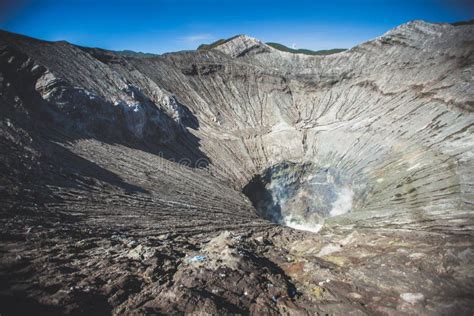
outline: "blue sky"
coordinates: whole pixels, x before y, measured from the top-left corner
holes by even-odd
[[[189,49],[195,49],[199,44],[212,42],[220,38],[227,38],[237,34],[246,34],[264,41],[278,42],[291,47],[315,49],[348,48],[378,36],[398,25],[414,19],[422,19],[433,22],[451,22],[474,19],[474,0],[361,0],[357,1],[339,0],[314,1],[298,0],[289,1],[247,0],[238,1],[226,0],[186,0],[182,1],[164,0],[137,0],[133,1],[117,0],[92,1],[64,0],[0,0],[0,28],[46,40],[65,40],[80,45],[118,50],[127,49],[146,52],[159,53]]]

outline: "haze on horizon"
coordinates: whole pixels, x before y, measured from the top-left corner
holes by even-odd
[[[461,0],[407,0],[397,1],[393,0],[381,1],[370,0],[352,1],[345,0],[325,1],[308,1],[304,0],[286,1],[252,1],[210,0],[194,1],[190,0],[178,1],[166,0],[106,1],[12,0],[2,0],[0,4],[0,28],[10,31],[50,41],[65,40],[79,45],[116,50],[130,50],[154,53],[162,53],[183,50],[194,49],[202,43],[209,43],[222,38],[228,38],[237,34],[246,34],[267,42],[277,42],[290,47],[314,49],[348,48],[381,35],[388,30],[410,20],[421,19],[431,22],[453,22],[473,19],[474,15],[474,5],[471,1]]]

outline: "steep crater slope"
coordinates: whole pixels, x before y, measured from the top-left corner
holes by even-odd
[[[371,211],[377,212],[377,219],[371,219],[372,225],[385,225],[385,217],[397,216],[406,228],[411,225],[440,230],[461,230],[473,223],[459,220],[472,208],[472,188],[469,180],[472,176],[472,41],[472,25],[461,28],[448,25],[435,25],[416,21],[390,31],[380,38],[356,47],[346,52],[324,57],[314,57],[277,51],[257,40],[244,36],[236,37],[213,49],[225,55],[206,53],[187,53],[168,55],[159,60],[132,60],[136,67],[172,92],[198,116],[201,126],[197,132],[203,150],[213,161],[213,168],[241,188],[255,175],[284,162],[316,163],[319,167],[333,169],[350,180],[349,186],[364,187],[364,193],[352,207],[361,211],[359,216],[373,217]],[[166,69],[163,74],[155,69]],[[414,217],[411,210],[420,215]],[[230,62],[227,56],[234,57]]]
[[[315,56],[282,52],[252,38],[239,35],[210,49],[137,58],[99,49],[80,47],[64,42],[44,42],[4,32],[0,36],[1,145],[1,185],[2,219],[1,301],[6,313],[34,309],[52,313],[127,312],[163,313],[359,313],[363,314],[426,313],[469,313],[473,305],[473,203],[474,27],[414,21],[392,30],[377,39],[333,55]]]

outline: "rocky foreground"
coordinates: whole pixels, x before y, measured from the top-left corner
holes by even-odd
[[[310,56],[279,51],[255,39],[241,35],[210,49],[166,54],[153,57],[132,57],[96,48],[79,47],[65,42],[47,42],[0,31],[0,237],[0,314],[184,314],[201,314],[472,315],[474,300],[474,24],[449,25],[415,21],[399,26],[378,38],[340,53],[326,56]]]

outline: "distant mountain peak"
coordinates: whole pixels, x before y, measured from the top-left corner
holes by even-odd
[[[271,51],[271,49],[269,46],[257,39],[244,34],[240,34],[227,39],[221,39],[210,44],[204,44],[199,46],[197,50],[205,50],[214,49],[233,57],[237,57],[245,55],[250,52],[254,53]]]
[[[272,51],[270,47],[264,43],[252,37],[245,35],[238,35],[223,43],[217,46],[216,49],[224,53],[233,57],[237,57],[249,54],[250,53],[254,54],[257,53],[267,52]]]
[[[215,49],[233,57],[238,57],[250,54],[255,54],[274,51],[284,52],[296,54],[315,55],[328,55],[344,51],[347,49],[339,49],[321,50],[315,51],[307,49],[292,49],[282,44],[271,42],[265,43],[253,37],[244,34],[239,35],[226,39],[221,39],[210,44],[203,44],[198,47],[198,50],[204,50]]]

